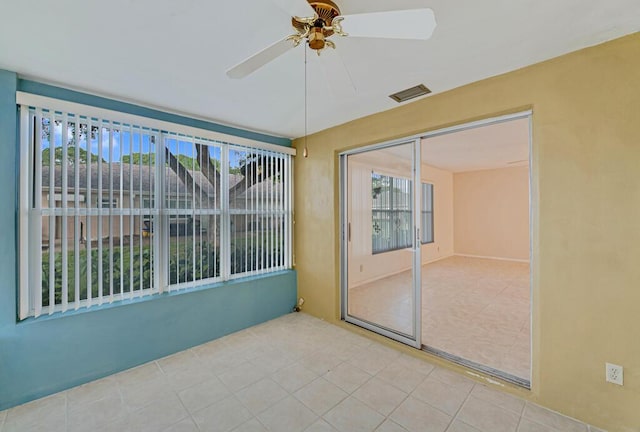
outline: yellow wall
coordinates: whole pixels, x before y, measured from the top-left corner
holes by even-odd
[[[533,376],[531,398],[548,407],[612,431],[639,431],[640,423],[640,215],[640,33],[427,98],[315,134],[308,138],[309,158],[295,158],[295,246],[300,294],[306,298],[305,311],[333,321],[339,317],[338,153],[346,149],[532,107],[533,111],[533,314]],[[604,363],[608,361],[625,366],[625,384],[623,388],[604,382]]]
[[[454,173],[453,177],[454,191],[454,249],[456,254],[521,260],[529,260],[530,249],[529,226],[529,170],[527,166]]]

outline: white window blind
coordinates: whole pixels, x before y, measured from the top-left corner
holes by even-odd
[[[175,134],[164,134],[165,150],[164,155],[166,160],[164,190],[164,218],[165,228],[162,234],[167,250],[167,280],[169,289],[184,289],[204,280],[216,281],[222,278],[220,261],[221,249],[220,223],[222,210],[221,199],[221,162],[223,150],[222,144],[193,137]]]
[[[229,152],[229,176],[228,193],[230,222],[229,226],[230,250],[230,274],[234,276],[263,273],[290,267],[288,258],[289,230],[287,229],[291,205],[287,187],[290,170],[289,156],[268,151],[246,148],[232,147]]]
[[[413,240],[412,203],[412,182],[408,179],[388,176],[372,172],[372,250],[374,254],[411,247]]]
[[[20,317],[36,316],[195,286],[241,276],[263,273],[290,268],[291,220],[291,155],[269,150],[236,146],[218,141],[75,113],[23,105],[21,109],[20,220]]]
[[[421,183],[421,204],[422,208],[421,211],[421,240],[422,244],[433,243],[434,241],[434,188],[433,184],[427,183]]]
[[[408,179],[384,175],[372,172],[372,250],[374,254],[412,247],[412,182]],[[421,183],[421,244],[432,243],[434,239],[433,184],[428,183]]]

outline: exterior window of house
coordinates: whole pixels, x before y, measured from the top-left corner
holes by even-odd
[[[105,209],[112,208],[116,208],[118,207],[117,203],[117,199],[113,199],[111,200],[108,198],[102,198],[99,204],[99,208],[107,208]]]
[[[191,129],[195,134],[175,133],[155,128],[152,119],[145,125],[128,124],[55,108],[21,105],[20,224],[20,318],[77,309],[206,284],[238,277],[271,272],[290,268],[291,218],[290,153],[268,145],[258,148],[242,147],[194,135],[207,136],[208,132]],[[93,109],[77,105],[78,111]],[[127,115],[114,113],[120,120]]]
[[[163,206],[166,217],[164,235],[168,240],[168,275],[169,291],[193,285],[194,281],[212,280],[221,280],[221,233],[219,228],[222,217],[222,185],[221,170],[222,152],[228,150],[219,143],[175,134],[165,134],[164,141],[166,159]]]
[[[290,232],[286,229],[290,199],[288,195],[287,179],[289,175],[289,168],[284,157],[277,154],[246,148],[234,147],[229,149],[228,168],[229,175],[227,185],[229,205],[230,254],[230,270],[232,275],[237,275],[266,272],[273,268],[284,268],[286,259],[286,245],[289,241]]]
[[[372,250],[374,254],[411,247],[413,226],[412,217],[412,182],[408,179],[388,176],[372,172]]]
[[[434,196],[434,189],[433,184],[427,183],[422,183],[421,190],[422,195],[421,198],[421,228],[420,235],[422,244],[433,243],[434,241],[434,204],[433,200]]]

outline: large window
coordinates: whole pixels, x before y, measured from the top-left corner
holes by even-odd
[[[372,172],[372,253],[376,254],[411,247],[413,242],[412,231],[412,183],[410,179],[389,176]],[[428,183],[421,183],[421,199],[422,203],[421,216],[421,236],[423,244],[433,242],[433,185]]]
[[[267,145],[259,148],[239,146],[191,134],[167,132],[153,127],[127,124],[75,113],[21,106],[21,181],[20,226],[21,253],[20,317],[35,316],[176,290],[229,279],[290,268],[291,216],[290,155]]]

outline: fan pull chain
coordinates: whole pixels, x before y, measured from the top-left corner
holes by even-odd
[[[307,94],[308,90],[307,85],[307,43],[305,43],[304,48],[304,146],[303,155],[306,159],[308,156],[307,140],[308,126],[308,115],[307,111],[308,107],[307,102]]]

